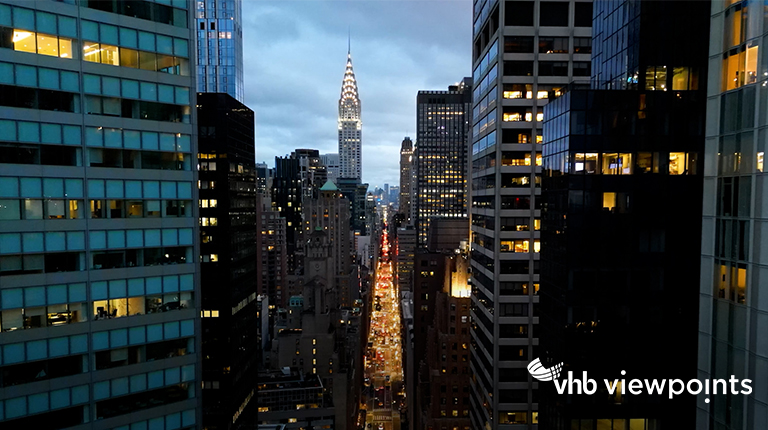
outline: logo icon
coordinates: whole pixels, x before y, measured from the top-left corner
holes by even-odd
[[[563,367],[563,362],[559,363],[548,369],[544,367],[541,363],[539,358],[537,358],[527,365],[527,368],[530,374],[536,379],[540,381],[551,381],[556,380],[559,376]]]

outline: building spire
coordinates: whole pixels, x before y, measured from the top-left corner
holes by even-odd
[[[351,30],[349,26],[348,29],[348,56],[351,56]]]

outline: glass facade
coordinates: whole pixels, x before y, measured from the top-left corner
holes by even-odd
[[[753,1],[713,2],[711,13],[711,30],[707,103],[706,151],[704,155],[704,188],[700,290],[699,356],[698,367],[700,378],[718,378],[734,376],[740,379],[765,380],[765,370],[768,366],[768,346],[762,333],[768,319],[768,306],[766,284],[768,278],[767,203],[768,177],[765,173],[764,158],[768,136],[768,56],[758,48],[768,42],[768,28],[763,4]],[[715,397],[711,403],[698,403],[697,428],[712,429],[762,428],[768,425],[768,402],[763,384],[756,382],[756,392],[749,396],[724,395]]]
[[[207,1],[194,1],[197,37],[197,91],[227,93],[242,103],[244,96],[243,76],[242,7],[242,0],[209,0]]]
[[[0,427],[165,428],[196,428],[201,421],[199,382],[199,291],[196,207],[197,189],[192,160],[196,159],[194,88],[190,88],[191,19],[185,1],[130,2],[65,1],[61,2],[0,2],[0,90],[4,95],[0,104],[0,394]]]
[[[623,371],[637,379],[667,378],[694,379],[697,356],[698,303],[696,296],[700,264],[700,217],[703,192],[705,102],[704,89],[697,79],[706,79],[707,45],[690,41],[709,40],[709,2],[606,1],[594,2],[592,81],[584,85],[572,85],[544,108],[544,126],[541,235],[541,359],[546,367],[562,361],[576,373],[584,371],[597,380],[612,379]],[[688,427],[695,419],[695,398],[648,395],[628,398],[621,396],[560,396],[551,384],[542,387],[539,399],[544,426],[556,429],[599,429],[608,427],[648,429]],[[662,47],[657,29],[665,29]],[[684,23],[676,17],[686,15]]]

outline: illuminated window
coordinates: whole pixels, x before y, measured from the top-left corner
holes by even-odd
[[[698,89],[698,75],[696,70],[686,67],[673,67],[672,86],[672,90],[694,90]]]
[[[624,175],[631,174],[632,170],[632,154],[628,153],[604,153],[602,156],[602,173],[609,175]]]
[[[635,167],[637,173],[659,173],[659,153],[643,152],[639,152],[637,155],[637,159]]]
[[[645,81],[645,90],[659,90],[666,91],[667,89],[666,83],[667,71],[667,66],[646,66]]]
[[[203,217],[201,218],[200,219],[200,225],[203,226],[216,226],[218,225],[217,220],[217,218],[213,217]]]
[[[88,42],[84,42],[83,49],[83,60],[90,62],[100,62],[100,53],[101,51],[99,43]]]
[[[597,169],[598,153],[576,153],[574,156],[574,172],[584,172],[587,174],[593,174],[597,173]]]
[[[764,171],[764,152],[758,152],[757,155],[757,171],[762,172]]]
[[[696,153],[672,152],[669,155],[669,175],[695,175],[697,170],[697,160]]]
[[[18,30],[14,30],[13,36],[14,50],[19,51],[25,52],[36,53],[36,40],[35,36],[33,32],[26,31],[16,29]]]
[[[603,208],[607,209],[612,210],[616,207],[616,193],[614,192],[604,192],[603,195]]]
[[[101,58],[100,62],[104,64],[119,66],[120,64],[118,47],[116,46],[101,44]]]
[[[58,40],[56,36],[49,35],[40,33],[37,33],[37,53],[39,54],[58,57],[59,56],[58,45]]]

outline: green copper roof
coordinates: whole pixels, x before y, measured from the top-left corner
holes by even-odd
[[[320,191],[337,191],[338,189],[335,184],[331,180],[327,180],[327,182],[321,187]]]

